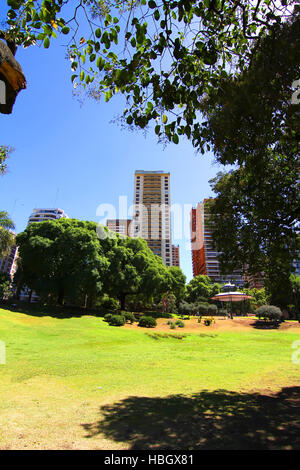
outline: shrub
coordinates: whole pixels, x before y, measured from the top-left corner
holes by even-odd
[[[153,318],[171,318],[173,317],[171,313],[165,312],[149,311],[145,311],[144,314],[145,316],[149,316]]]
[[[182,301],[179,306],[179,313],[183,315],[186,314],[186,315],[191,313],[193,308],[193,305],[188,303],[189,302],[183,301]]]
[[[156,327],[157,323],[155,319],[155,318],[148,316],[144,316],[140,318],[138,325],[139,326],[141,327],[152,328]]]
[[[108,322],[109,323],[112,316],[112,315],[110,312],[108,315],[107,313],[104,317],[104,321]]]
[[[211,304],[207,306],[207,314],[210,315],[215,315],[217,312],[217,306],[213,304]]]
[[[109,320],[108,321],[111,326],[123,326],[126,322],[126,320],[124,316],[122,315],[111,315]]]
[[[176,327],[175,323],[171,322],[170,327],[171,329],[175,329]]]
[[[107,311],[108,310],[113,311],[117,311],[119,307],[119,303],[116,299],[108,297],[101,301],[99,307]]]
[[[122,312],[122,316],[124,316],[126,321],[130,322],[131,324],[135,322],[136,320],[136,319],[133,313],[129,312]]]
[[[202,315],[207,313],[207,309],[209,304],[206,302],[198,302],[197,305],[197,312],[200,316],[202,313]]]
[[[182,328],[186,325],[183,324],[185,323],[180,320],[178,320],[177,322],[176,320],[176,325],[181,328]]]
[[[215,321],[214,317],[205,317],[203,320],[203,322],[205,326],[209,326],[213,323],[215,323]]]
[[[265,305],[260,307],[256,310],[256,314],[258,318],[262,318],[265,320],[269,320],[280,321],[282,314],[281,310],[278,307],[270,305]]]
[[[226,309],[218,309],[218,315],[223,316],[227,316],[228,313]]]

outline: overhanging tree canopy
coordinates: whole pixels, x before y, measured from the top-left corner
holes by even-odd
[[[17,44],[28,46],[40,40],[46,49],[59,32],[69,37],[68,51],[71,62],[73,84],[81,83],[85,86],[92,86],[92,94],[104,94],[107,101],[118,92],[124,93],[129,107],[123,112],[126,122],[143,128],[151,121],[156,123],[155,131],[159,137],[178,143],[180,134],[192,140],[193,144],[204,151],[206,132],[199,121],[200,102],[205,94],[209,95],[218,85],[221,78],[232,76],[249,65],[253,52],[265,35],[273,31],[281,23],[296,14],[296,1],[284,0],[280,3],[267,0],[218,0],[196,1],[187,0],[173,1],[137,0],[129,4],[124,2],[89,0],[64,1],[60,0],[45,1],[19,0],[7,0],[9,7],[7,21],[9,34]]]

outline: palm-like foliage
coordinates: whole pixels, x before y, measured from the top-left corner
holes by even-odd
[[[14,242],[14,238],[11,232],[11,230],[15,228],[13,221],[10,218],[8,213],[4,211],[0,211],[0,257],[2,257],[6,255],[9,249],[13,244]]]

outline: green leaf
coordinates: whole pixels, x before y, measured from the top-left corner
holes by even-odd
[[[178,144],[179,142],[179,138],[177,134],[174,134],[172,139],[175,144]]]
[[[70,29],[69,27],[65,26],[61,29],[61,32],[66,35],[67,34],[69,33]]]
[[[153,9],[157,7],[155,6],[157,6],[155,1],[154,0],[150,0],[148,3],[149,8]]]
[[[160,17],[160,13],[159,10],[155,10],[154,15],[155,20],[158,21]]]
[[[44,40],[43,44],[45,49],[49,48],[50,44],[50,40],[47,36]]]

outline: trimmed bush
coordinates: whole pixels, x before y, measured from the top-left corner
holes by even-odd
[[[99,306],[101,309],[113,311],[117,311],[119,307],[119,303],[116,299],[108,297],[101,301],[101,302]]]
[[[185,326],[184,322],[180,321],[182,320],[177,320],[179,321],[176,321],[176,325],[181,328],[183,328]]]
[[[282,313],[280,309],[278,307],[270,305],[265,305],[260,307],[256,310],[256,314],[258,318],[262,318],[265,320],[267,320],[280,321],[282,317]]]
[[[104,317],[104,321],[108,322],[109,323],[111,318],[113,314],[109,313],[110,314],[106,314]]]
[[[165,312],[150,311],[146,311],[145,310],[144,315],[148,317],[149,316],[153,318],[171,318],[173,317],[171,313]]]
[[[217,310],[218,310],[216,305],[212,304],[211,304],[207,306],[207,309],[206,314],[209,315],[215,315],[217,314]]]
[[[124,316],[122,315],[111,315],[111,316],[108,322],[110,326],[123,326],[126,322],[126,320]]]
[[[226,316],[228,315],[228,311],[225,309],[218,309],[218,315],[222,316]]]
[[[136,319],[133,313],[129,312],[122,312],[122,316],[124,316],[126,321],[130,322],[131,324],[135,322],[136,320]]]
[[[155,319],[155,318],[148,316],[144,316],[140,318],[138,325],[139,326],[141,327],[152,328],[156,327],[157,323]]]

